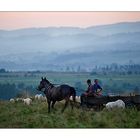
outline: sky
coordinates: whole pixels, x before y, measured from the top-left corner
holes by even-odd
[[[9,30],[24,28],[37,27],[35,28],[42,27],[50,27],[54,26],[59,27],[63,26],[80,27],[84,28],[86,27],[100,25],[116,23],[121,22],[131,22],[140,21],[140,12],[0,12],[0,29]]]

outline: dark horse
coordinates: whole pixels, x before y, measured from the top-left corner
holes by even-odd
[[[53,109],[54,107],[54,105],[56,101],[60,101],[64,99],[65,99],[65,104],[63,110],[62,108],[62,112],[64,111],[68,104],[70,100],[70,96],[74,97],[73,98],[74,103],[75,102],[75,100],[76,92],[74,88],[68,85],[61,85],[57,87],[56,87],[45,78],[42,77],[42,81],[41,79],[40,84],[38,87],[38,90],[41,91],[43,90],[41,89],[44,89],[44,93],[46,96],[48,104],[48,112],[50,112],[50,105]],[[71,102],[70,102],[72,107],[73,109],[73,103]]]

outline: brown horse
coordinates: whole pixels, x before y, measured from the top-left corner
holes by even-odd
[[[47,99],[48,105],[48,112],[50,112],[50,105],[53,109],[54,107],[54,103],[55,105],[56,101],[60,101],[64,99],[65,100],[65,104],[63,109],[62,110],[63,113],[69,102],[72,104],[71,105],[72,109],[73,107],[73,103],[71,102],[70,101],[70,95],[71,96],[73,97],[73,101],[75,102],[76,92],[74,88],[68,85],[61,85],[56,87],[45,78],[42,77],[42,80],[41,80],[39,85],[38,88],[39,91],[43,91],[41,90],[44,89],[44,93]]]

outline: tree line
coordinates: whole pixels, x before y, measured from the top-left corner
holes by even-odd
[[[100,67],[102,66],[94,66],[96,67],[92,69],[91,75],[94,75],[100,73],[107,75],[105,74],[115,74],[126,75],[137,74],[135,75],[140,74],[140,64],[130,64],[120,65],[116,63],[112,63],[114,64],[104,66]]]
[[[24,83],[20,83],[16,85],[17,84],[11,83],[13,84],[9,83],[4,83],[6,84],[0,84],[0,99],[3,100],[9,100],[11,98],[20,97],[27,96],[25,95],[29,94],[31,95],[35,93],[35,90],[33,86],[32,85],[28,86],[24,86],[26,85]]]

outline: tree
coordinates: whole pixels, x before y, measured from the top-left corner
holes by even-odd
[[[0,98],[3,99],[9,99],[15,97],[17,93],[16,85],[15,84],[11,84],[7,83],[8,84],[0,84]]]
[[[5,73],[7,71],[3,68],[1,68],[0,71],[0,73]]]
[[[16,86],[20,89],[24,89],[25,87],[24,83],[20,83]]]

